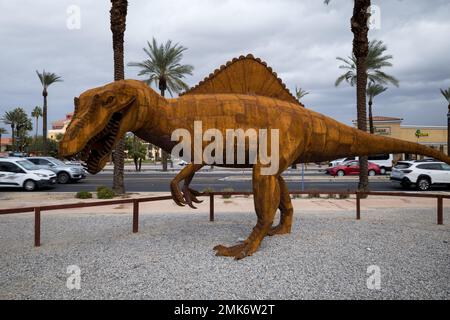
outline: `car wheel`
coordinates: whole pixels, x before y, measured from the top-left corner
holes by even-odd
[[[371,176],[375,176],[376,174],[377,173],[373,170],[369,170],[368,175]]]
[[[385,175],[386,173],[386,168],[382,167],[381,169],[380,167],[380,173],[381,175]]]
[[[57,177],[58,177],[58,183],[63,184],[65,184],[69,182],[70,178],[69,174],[66,173],[66,172],[63,172],[59,173]]]
[[[339,170],[337,173],[338,176],[345,176],[345,172],[343,170]]]
[[[35,181],[31,180],[26,180],[24,183],[23,188],[27,191],[34,191],[36,189],[37,185]]]
[[[427,190],[431,187],[431,183],[429,179],[424,177],[420,178],[419,178],[416,184],[417,189],[421,191],[425,191]]]

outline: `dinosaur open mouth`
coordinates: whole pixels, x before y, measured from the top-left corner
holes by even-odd
[[[123,116],[122,112],[118,112],[113,114],[107,124],[102,131],[101,131],[88,141],[84,148],[79,152],[79,157],[82,162],[83,167],[85,167],[88,172],[94,174],[101,170],[101,164],[106,156],[109,156],[115,144],[119,130],[120,122]]]
[[[104,128],[87,142],[83,149],[74,155],[68,156],[66,158],[72,159],[74,158],[82,161],[82,166],[90,173],[94,174],[98,173],[106,162],[118,139],[118,135],[121,121],[128,108],[125,108],[118,112],[113,113],[111,117]]]

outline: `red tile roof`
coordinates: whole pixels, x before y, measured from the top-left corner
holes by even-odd
[[[1,144],[2,146],[7,145],[11,145],[12,143],[12,138],[3,138],[2,136],[1,140]]]

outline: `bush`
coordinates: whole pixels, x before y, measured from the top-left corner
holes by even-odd
[[[339,199],[346,199],[350,198],[350,195],[348,194],[339,194]]]
[[[112,199],[115,195],[114,191],[106,187],[102,188],[100,188],[100,189],[97,193],[97,198],[100,199]]]
[[[79,199],[89,199],[93,197],[93,196],[91,192],[83,191],[81,191],[76,193],[75,197]]]
[[[224,192],[232,192],[235,190],[232,188],[225,188],[221,191]],[[225,199],[231,198],[231,195],[223,195],[221,196]]]
[[[331,193],[329,194],[328,195],[328,199],[336,199],[337,197],[337,195],[332,193]]]
[[[202,191],[202,193],[207,193],[214,192],[214,189],[210,187],[206,187],[208,188],[204,188]]]
[[[110,189],[106,186],[102,185],[98,186],[97,185],[96,191],[97,193],[104,189]]]
[[[320,198],[320,193],[310,193],[309,195],[308,193],[308,198]]]

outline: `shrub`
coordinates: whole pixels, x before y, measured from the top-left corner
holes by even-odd
[[[79,199],[89,199],[93,197],[93,196],[91,192],[83,191],[81,191],[76,193],[75,197]]]
[[[232,188],[225,188],[221,191],[226,192],[232,192],[235,190]],[[226,199],[231,198],[231,195],[222,195],[222,197]]]
[[[114,191],[110,189],[105,187],[106,188],[101,188],[97,193],[97,198],[100,199],[111,199],[115,196]]]
[[[203,188],[202,193],[204,193],[214,192],[214,189],[210,187],[208,187],[204,189]]]
[[[320,198],[320,193],[310,193],[309,195],[308,193],[308,198]]]
[[[346,199],[350,198],[350,195],[348,194],[339,194],[339,199]]]
[[[106,186],[102,185],[98,186],[97,185],[96,191],[97,193],[101,191],[103,189],[110,189]]]
[[[328,199],[336,199],[337,197],[337,195],[332,193],[331,193],[329,194],[328,195]]]

